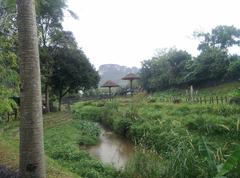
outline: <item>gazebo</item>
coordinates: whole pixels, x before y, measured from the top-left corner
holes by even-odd
[[[111,88],[114,87],[118,87],[119,85],[114,82],[110,80],[109,80],[105,82],[101,87],[109,88],[109,96],[111,96]]]
[[[140,77],[135,74],[131,73],[122,78],[122,80],[129,80],[130,81],[130,85],[131,95],[133,95],[132,86],[133,79],[134,80],[140,79]]]

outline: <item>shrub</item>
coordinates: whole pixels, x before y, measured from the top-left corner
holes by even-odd
[[[232,97],[229,102],[231,104],[233,104],[240,105],[240,97],[238,96],[234,96],[236,97]]]
[[[83,119],[95,121],[101,121],[102,117],[102,112],[101,108],[94,106],[85,106],[80,108],[76,108],[73,110],[74,116],[74,118],[79,119]]]
[[[118,117],[114,119],[113,124],[113,130],[117,133],[124,136],[128,136],[127,135],[129,131],[130,125],[131,127],[132,122],[131,120],[127,118]]]
[[[174,104],[178,104],[182,102],[182,100],[178,98],[174,98],[173,101]]]
[[[147,102],[150,103],[155,103],[157,100],[157,98],[153,97],[148,97],[147,100],[148,98]]]
[[[129,178],[161,178],[164,172],[161,158],[156,153],[142,149],[143,150],[138,149],[134,155],[128,162],[124,171],[124,177]]]

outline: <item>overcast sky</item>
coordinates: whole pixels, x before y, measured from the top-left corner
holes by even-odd
[[[197,47],[198,41],[192,37],[193,31],[209,31],[217,25],[233,25],[240,29],[240,0],[68,0],[68,7],[77,14],[80,19],[76,20],[68,16],[65,17],[64,24],[64,29],[72,31],[79,45],[90,59],[97,69],[101,64],[118,64],[128,66],[135,66],[140,67],[143,60],[150,59],[158,48],[164,48],[175,47],[178,49],[186,50],[194,56],[198,54]]]

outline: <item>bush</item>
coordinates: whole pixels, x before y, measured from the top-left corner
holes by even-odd
[[[164,174],[163,168],[162,161],[160,157],[156,153],[149,151],[142,149],[144,150],[140,150],[140,148],[128,162],[124,171],[124,176],[122,177],[131,178],[159,178],[163,177],[163,172]]]
[[[127,135],[129,131],[129,129],[132,123],[130,119],[126,118],[118,117],[114,119],[113,124],[113,130],[117,133],[124,136],[128,136]]]
[[[86,144],[91,144],[97,140],[100,133],[100,129],[93,122],[78,120],[73,120],[72,122],[68,122],[46,130],[45,133],[45,146],[46,154],[50,157],[55,160],[61,165],[72,172],[77,174],[83,178],[91,178],[95,177],[104,178],[117,178],[119,174],[114,168],[110,166],[106,166],[98,160],[95,159],[89,155],[86,151],[79,148],[79,142]]]
[[[74,118],[79,119],[83,119],[95,121],[101,121],[102,117],[102,112],[101,108],[94,106],[87,106],[89,105],[79,108],[75,108],[73,109],[74,117]]]
[[[151,96],[147,98],[147,102],[150,103],[154,103],[158,100],[156,99],[158,98],[152,97]]]
[[[239,97],[236,96],[234,97],[232,97],[229,102],[231,104],[233,104],[240,105],[240,97],[238,96]]]

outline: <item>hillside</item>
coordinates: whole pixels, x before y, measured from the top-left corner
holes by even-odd
[[[138,73],[139,69],[136,67],[131,67],[121,66],[117,64],[105,64],[100,66],[98,71],[101,78],[99,85],[101,86],[102,84],[108,80],[111,80],[119,84],[120,85],[125,85],[126,83],[126,82],[121,80],[121,78],[130,73]]]
[[[209,87],[199,88],[194,88],[194,91],[198,93],[198,96],[229,96],[229,97],[233,96],[233,95],[240,86],[240,83],[236,81],[236,82],[223,83],[221,84]],[[155,91],[154,96],[185,96],[186,94],[186,89],[177,89],[174,88],[170,89],[156,92]]]

